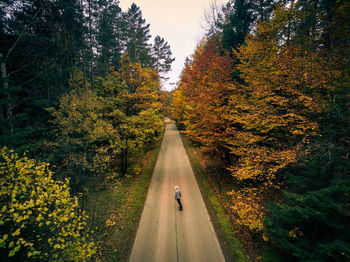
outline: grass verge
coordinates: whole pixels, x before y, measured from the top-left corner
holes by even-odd
[[[160,139],[152,150],[150,150],[142,161],[142,170],[140,174],[133,176],[127,176],[116,183],[107,190],[91,193],[87,193],[87,197],[84,208],[89,216],[89,224],[94,230],[94,237],[98,247],[98,252],[93,261],[128,261],[142,212],[148,189],[148,188],[157,159],[161,144],[162,139]]]
[[[188,156],[194,173],[199,186],[210,216],[224,253],[226,261],[245,262],[249,260],[243,254],[241,244],[235,237],[233,228],[223,208],[220,203],[215,191],[214,190],[201,167],[200,163],[196,158],[194,152],[194,148],[188,139],[180,131],[182,141],[186,150]]]

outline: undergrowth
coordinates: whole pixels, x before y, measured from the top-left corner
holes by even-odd
[[[152,150],[145,155],[141,163],[137,163],[126,176],[113,183],[110,183],[105,190],[92,191],[85,194],[84,208],[89,216],[89,225],[94,231],[94,237],[98,247],[98,251],[93,261],[127,261],[130,254],[133,243],[142,212],[153,170],[156,163],[161,144],[161,138]]]

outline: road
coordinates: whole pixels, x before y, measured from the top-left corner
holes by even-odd
[[[187,262],[209,262],[214,261],[216,262],[225,261],[222,251],[215,233],[207,210],[203,200],[178,131],[175,125],[168,122],[158,158],[151,181],[141,219],[131,254],[130,259],[131,262],[170,262],[174,261]],[[182,195],[183,211],[179,211],[177,202],[174,197],[174,186],[179,185]]]

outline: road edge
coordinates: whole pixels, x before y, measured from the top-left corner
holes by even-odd
[[[164,136],[166,127],[165,123],[164,128],[164,129],[161,134],[159,139],[151,150],[149,151],[150,155],[148,159],[148,161],[146,165],[142,170],[140,176],[145,176],[148,181],[146,191],[144,195],[143,204],[141,210],[139,211],[139,215],[137,225],[135,222],[135,226],[132,238],[132,242],[130,246],[128,254],[125,261],[129,261],[131,255],[132,249],[134,245],[137,233],[140,223],[144,208],[145,202],[147,198],[149,186],[153,176],[153,174],[156,164],[158,160],[159,154]]]
[[[249,262],[245,256],[240,243],[234,236],[234,233],[231,224],[227,218],[226,214],[209,182],[205,174],[197,160],[192,151],[192,147],[189,143],[188,138],[185,137],[183,133],[179,130],[181,140],[184,146],[187,155],[190,161],[191,167],[195,176],[196,181],[198,185],[203,199],[207,209],[216,234],[218,239],[226,261],[231,262]]]

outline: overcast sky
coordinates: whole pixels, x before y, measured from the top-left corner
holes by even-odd
[[[155,36],[158,35],[164,38],[169,44],[175,60],[172,65],[172,71],[167,74],[170,78],[165,85],[167,91],[175,87],[169,83],[176,83],[183,67],[185,58],[193,53],[196,46],[203,35],[204,31],[202,27],[205,9],[208,9],[212,0],[120,0],[120,7],[126,12],[133,2],[140,7],[143,17],[150,26],[152,38],[152,43]],[[216,2],[224,3],[225,1],[221,0]]]

